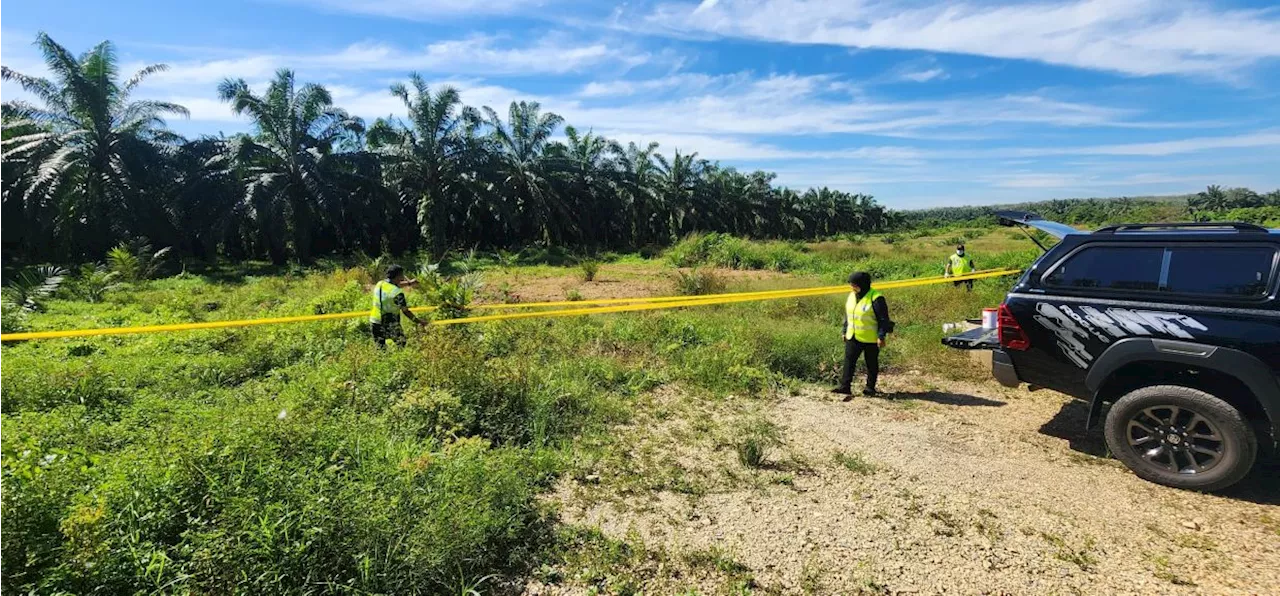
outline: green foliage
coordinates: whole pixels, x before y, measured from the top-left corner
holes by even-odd
[[[868,460],[861,454],[856,452],[836,451],[833,456],[835,462],[846,469],[855,473],[865,475],[873,474],[879,470],[879,466]]]
[[[900,231],[931,236],[933,229],[963,222],[991,226],[993,207],[968,207],[892,213],[867,195],[817,187],[799,191],[774,185],[774,173],[740,170],[691,153],[660,154],[657,143],[624,145],[570,125],[535,102],[519,101],[498,108],[465,106],[456,88],[430,86],[416,73],[387,90],[404,105],[401,114],[366,123],[338,107],[326,86],[298,81],[291,69],[280,69],[259,93],[241,78],[226,79],[217,86],[218,97],[252,125],[248,134],[185,140],[166,128],[164,118],[188,113],[180,104],[131,98],[139,83],[167,67],[155,64],[122,81],[114,47],[106,41],[77,56],[42,33],[35,41],[51,74],[47,80],[5,68],[3,75],[34,98],[4,102],[5,164],[3,191],[13,207],[3,221],[3,236],[16,245],[20,262],[81,262],[99,258],[119,242],[142,236],[173,247],[176,255],[204,260],[264,258],[279,266],[294,261],[308,266],[320,255],[429,253],[438,256],[462,247],[492,251],[537,246],[539,250],[652,249],[695,234],[709,234],[687,253],[672,255],[680,268],[698,265],[788,271],[810,267],[802,247],[783,243],[761,245],[732,240],[736,237],[807,240]],[[1082,225],[1141,220],[1208,219],[1233,210],[1280,207],[1280,193],[1213,187],[1191,197],[1056,201],[1008,206],[1036,211],[1051,219]],[[121,269],[123,281],[139,280],[132,264]],[[515,261],[499,256],[504,270]]]
[[[0,302],[0,333],[12,333],[23,332],[27,330],[29,321],[29,311],[5,297]]]
[[[121,79],[115,46],[105,41],[77,56],[41,32],[35,42],[50,78],[31,76],[4,67],[3,80],[17,83],[33,100],[11,100],[4,102],[4,196],[20,204],[16,211],[6,211],[3,234],[7,242],[16,242],[28,259],[32,255],[71,260],[100,255],[122,237],[154,231],[172,234],[173,222],[145,216],[136,208],[149,192],[169,193],[172,180],[163,175],[179,139],[164,127],[164,116],[186,116],[187,109],[165,101],[132,101],[131,92],[149,76],[167,69],[164,65],[146,66],[128,79]]]
[[[594,281],[601,264],[600,260],[593,258],[585,258],[578,261],[578,266],[583,280],[589,282]]]
[[[583,301],[584,297],[578,289],[574,288],[570,288],[565,291],[565,300],[572,302]]]
[[[81,300],[92,303],[102,302],[106,297],[107,293],[121,287],[119,280],[121,276],[119,272],[109,270],[104,264],[88,263],[81,266],[78,275],[67,284],[68,289],[72,295]]]
[[[792,271],[812,265],[814,258],[807,254],[808,249],[801,243],[789,243],[779,242],[757,243],[723,233],[692,234],[666,251],[666,258],[674,266],[683,268],[688,267],[712,266],[734,269],[757,270]]]
[[[482,276],[477,273],[469,273],[461,276],[442,280],[428,289],[428,298],[430,303],[437,307],[437,314],[438,318],[448,319],[465,317],[469,313],[476,294],[483,286]]]
[[[122,242],[110,250],[107,255],[107,265],[111,272],[115,273],[123,282],[138,282],[147,280],[156,276],[164,265],[172,247],[165,247],[157,251],[153,251],[149,243],[142,239],[138,239],[131,242]]]
[[[707,295],[723,293],[726,285],[722,277],[712,269],[695,268],[687,271],[677,270],[674,274],[675,290],[678,295]]]
[[[739,462],[743,465],[752,468],[760,468],[765,464],[772,450],[781,444],[781,432],[777,426],[765,419],[759,418],[751,421],[741,428],[735,447]]]
[[[1206,190],[1194,195],[1183,196],[1100,199],[1096,198],[1060,200],[982,207],[952,207],[903,212],[895,223],[902,229],[918,229],[924,226],[935,226],[965,222],[994,223],[994,212],[1002,210],[1030,211],[1050,220],[1085,227],[1098,227],[1110,224],[1141,222],[1166,222],[1195,220],[1246,221],[1271,226],[1278,218],[1266,211],[1252,210],[1280,207],[1280,191],[1261,194],[1246,188],[1223,189],[1217,186],[1208,186]]]
[[[62,268],[49,265],[45,265],[21,271],[7,279],[3,289],[3,298],[8,304],[27,311],[36,311],[42,308],[43,301],[51,297],[58,289],[64,280],[66,272]]]
[[[504,271],[508,271],[516,267],[519,263],[522,256],[522,251],[498,250],[494,256],[495,260]]]
[[[498,290],[500,300],[505,304],[515,304],[521,302],[521,297],[511,285],[507,282],[503,282]]]
[[[766,315],[760,318],[759,324],[762,331],[757,337],[765,362],[771,370],[789,377],[818,382],[832,382],[837,379],[843,360],[843,345],[835,339],[840,328],[838,323],[814,322],[798,322],[788,317],[781,323],[776,323],[773,317]]]

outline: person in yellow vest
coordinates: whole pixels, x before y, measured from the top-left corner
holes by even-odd
[[[885,346],[887,334],[893,331],[893,324],[890,318],[886,300],[881,293],[871,288],[871,275],[865,272],[855,272],[849,276],[851,291],[846,301],[846,316],[842,335],[845,345],[845,353],[840,384],[831,391],[845,396],[844,401],[852,399],[851,382],[859,356],[865,355],[867,373],[866,386],[862,395],[871,396],[877,395],[876,387],[879,369],[879,351]]]
[[[401,314],[420,326],[426,326],[428,322],[418,318],[409,310],[403,288],[417,286],[417,281],[406,278],[403,267],[399,265],[390,265],[386,271],[386,279],[379,281],[372,290],[372,307],[370,313],[370,320],[372,335],[377,346],[385,350],[386,340],[391,340],[402,346],[407,342],[401,326]]]
[[[945,267],[944,275],[948,277],[959,276],[971,273],[976,270],[972,257],[966,255],[965,246],[961,244],[956,247],[956,252],[949,257]],[[974,284],[972,279],[966,280],[958,280],[953,282],[953,286],[957,287],[964,283],[967,287],[967,291],[971,292]]]

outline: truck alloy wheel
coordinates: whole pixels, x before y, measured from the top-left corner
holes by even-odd
[[[1137,475],[1149,481],[1184,489],[1213,490],[1234,484],[1249,472],[1257,453],[1257,438],[1238,410],[1216,396],[1191,387],[1164,385],[1138,389],[1117,400],[1106,417],[1105,438],[1110,451]]]

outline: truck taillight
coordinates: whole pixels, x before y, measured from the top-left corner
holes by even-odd
[[[1012,350],[1023,351],[1030,349],[1030,339],[1014,317],[1006,304],[1002,304],[999,308],[998,315],[998,333],[1001,347]]]

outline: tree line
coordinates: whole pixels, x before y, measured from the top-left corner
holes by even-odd
[[[697,230],[754,237],[797,239],[880,231],[892,225],[895,216],[868,196],[823,188],[800,192],[774,185],[774,173],[745,172],[687,153],[660,154],[657,143],[625,145],[569,125],[534,102],[514,101],[504,113],[464,105],[453,87],[432,88],[417,74],[389,89],[404,105],[404,113],[367,123],[337,107],[325,86],[297,81],[292,70],[280,70],[260,95],[242,79],[227,79],[216,88],[220,99],[251,124],[251,133],[186,139],[168,129],[165,118],[187,116],[183,105],[132,97],[139,83],[167,67],[156,63],[122,80],[112,43],[103,42],[77,57],[43,33],[35,41],[51,76],[43,79],[4,68],[3,79],[17,83],[36,100],[3,103],[3,236],[6,252],[25,262],[97,260],[119,243],[146,239],[186,257],[308,261],[327,254],[372,254],[545,245],[585,252],[662,245]]]
[[[897,213],[896,223],[903,227],[936,226],[987,220],[994,222],[996,211],[1022,211],[1034,213],[1044,218],[1073,225],[1100,225],[1129,222],[1202,221],[1234,220],[1273,226],[1280,225],[1280,189],[1262,195],[1248,188],[1225,188],[1211,184],[1205,191],[1194,194],[1163,197],[1064,199],[993,206],[944,207]]]

